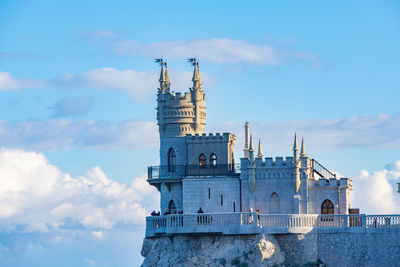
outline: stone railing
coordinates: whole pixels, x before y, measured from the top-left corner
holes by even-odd
[[[243,213],[219,213],[197,214],[178,214],[162,216],[151,216],[146,218],[146,236],[149,237],[157,235],[185,233],[208,233],[231,234],[248,234],[265,233],[269,234],[288,233],[307,233],[314,229],[344,229],[389,228],[400,228],[400,215],[368,215],[362,214],[358,215],[329,215],[307,214],[280,214],[274,215],[245,212]]]

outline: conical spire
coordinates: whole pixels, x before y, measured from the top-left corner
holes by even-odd
[[[251,134],[250,136],[250,140],[249,151],[254,151],[253,143],[253,139]]]
[[[258,158],[262,158],[263,157],[261,143],[261,139],[259,139],[258,152],[257,156]]]
[[[295,133],[294,142],[293,151],[299,151],[298,143],[297,138],[297,133]]]
[[[254,153],[253,140],[252,135],[250,135],[250,139],[249,150],[249,159],[250,161],[254,161]]]
[[[165,82],[166,90],[169,91],[170,89],[170,84],[171,86],[170,79],[168,74],[168,70],[166,62],[165,64],[164,62],[165,66]]]
[[[299,158],[298,150],[299,152],[299,150],[297,138],[297,134],[295,133],[294,141],[293,152],[293,157],[295,162],[297,162]]]
[[[194,71],[192,80],[193,82],[193,89],[197,90],[201,90],[202,81],[201,78],[199,70],[199,65],[196,59],[194,59],[193,63],[194,67]]]
[[[302,138],[301,153],[300,157],[301,156],[302,157],[306,157],[306,154],[304,142],[304,138]]]

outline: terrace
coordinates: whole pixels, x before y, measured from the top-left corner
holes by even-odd
[[[220,234],[225,235],[248,234],[256,234],[260,233],[269,234],[286,234],[290,233],[305,234],[315,229],[320,230],[332,230],[330,231],[346,230],[365,231],[369,229],[400,228],[400,215],[367,215],[363,214],[341,215],[296,214],[279,214],[275,215],[265,214],[259,214],[255,212],[240,212],[236,213],[219,213],[197,214],[177,214],[162,216],[152,216],[146,217],[146,237],[152,237],[161,235],[184,234]]]

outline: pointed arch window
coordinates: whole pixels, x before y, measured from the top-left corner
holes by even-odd
[[[272,214],[280,214],[280,200],[279,195],[275,192],[273,192],[270,197],[269,202],[269,213]]]
[[[174,149],[171,147],[168,152],[168,172],[175,172],[176,170],[176,155]]]
[[[201,155],[200,153],[199,160],[199,168],[205,168],[206,166],[206,156],[202,153]]]
[[[328,199],[324,200],[321,206],[321,214],[334,214],[334,206],[332,202]]]
[[[217,166],[217,157],[215,153],[212,153],[210,156],[210,168],[216,168]]]
[[[168,210],[169,214],[174,214],[178,213],[176,211],[176,206],[173,200],[170,200],[168,207]]]

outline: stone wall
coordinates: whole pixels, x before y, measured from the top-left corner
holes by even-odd
[[[145,258],[142,266],[287,266],[318,266],[317,263],[322,263],[326,266],[400,266],[400,228],[370,229],[345,229],[315,230],[307,234],[251,235],[178,235],[167,237],[146,238],[143,243],[142,254]]]

